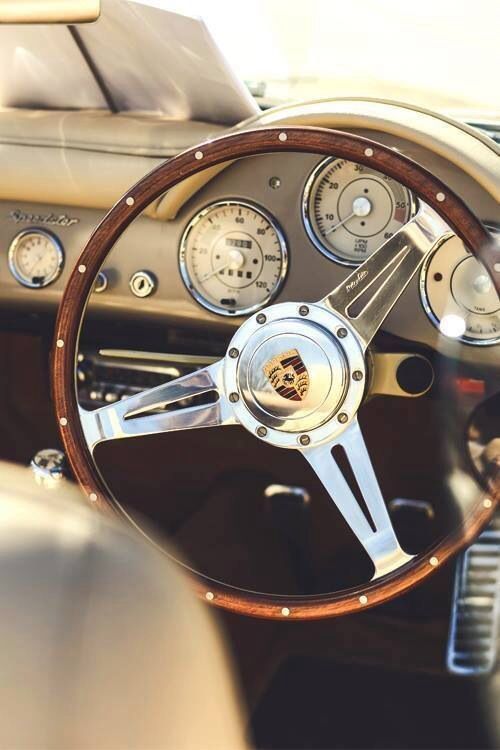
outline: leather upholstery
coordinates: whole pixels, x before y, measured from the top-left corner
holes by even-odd
[[[161,162],[198,142],[223,131],[221,126],[191,121],[179,122],[152,115],[112,114],[107,111],[53,111],[6,109],[0,111],[0,200],[18,200],[79,207],[109,209],[128,188]],[[146,214],[156,217],[156,205],[152,204]]]
[[[126,528],[83,507],[76,491],[67,484],[63,493],[42,492],[22,470],[0,464],[0,593],[3,615],[0,622],[2,650],[0,677],[0,748],[21,748],[111,750],[162,748],[241,748],[245,746],[240,710],[224,650],[208,611],[192,596],[178,572],[164,555]]]

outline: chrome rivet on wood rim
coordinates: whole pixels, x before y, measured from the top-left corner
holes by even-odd
[[[432,556],[429,560],[430,565],[433,567],[437,567],[439,563],[439,561],[437,557],[436,556]]]
[[[281,614],[285,617],[287,617],[291,614],[291,610],[287,607],[283,607],[281,610]]]
[[[366,148],[364,152],[365,156],[370,157],[372,157],[374,153],[372,148]]]
[[[126,198],[126,204],[131,207],[132,206],[134,205],[135,201],[133,197],[130,196]]]
[[[97,494],[93,492],[89,494],[89,498],[91,502],[96,502],[97,500]]]
[[[203,159],[204,154],[203,153],[201,150],[197,150],[195,154],[195,159],[199,160]]]
[[[207,591],[205,595],[205,598],[209,601],[213,601],[215,597],[214,593],[210,591]]]
[[[281,132],[278,137],[280,141],[284,142],[285,141],[287,140],[287,135],[285,132]]]
[[[485,498],[483,502],[483,506],[488,509],[492,507],[492,500],[489,498]]]
[[[59,348],[63,348],[64,346],[64,340],[60,339],[59,338],[56,342],[56,346]]]
[[[60,425],[62,426],[66,426],[68,423],[68,421],[66,417],[61,417],[59,420]]]
[[[83,274],[84,273],[86,272],[86,266],[82,264],[83,265],[79,265],[78,268],[79,273]]]
[[[359,600],[360,604],[365,605],[368,603],[368,597],[365,595],[361,595],[359,598]]]
[[[436,195],[436,199],[440,202],[444,202],[446,197],[444,193],[442,192],[438,192]]]

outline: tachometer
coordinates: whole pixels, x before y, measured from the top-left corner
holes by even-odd
[[[180,270],[184,282],[197,301],[211,311],[225,315],[249,314],[263,306],[276,296],[285,277],[287,266],[287,249],[283,234],[274,219],[260,207],[237,201],[220,201],[206,207],[191,219],[182,237],[180,251]]]
[[[410,192],[401,184],[389,177],[371,168],[339,158],[329,158],[319,163],[309,177],[303,194],[303,217],[306,230],[310,238],[317,248],[326,255],[345,265],[356,265],[362,262],[407,222],[415,209],[415,202]]]
[[[55,235],[43,229],[33,228],[20,232],[14,239],[9,247],[8,258],[10,271],[17,281],[24,286],[31,288],[38,288],[45,287],[57,279],[61,273],[64,262],[64,253],[61,243]]]

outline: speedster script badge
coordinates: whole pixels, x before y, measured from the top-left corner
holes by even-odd
[[[307,395],[309,388],[309,375],[306,367],[299,353],[295,348],[294,349],[284,352],[269,360],[263,368],[265,374],[273,388],[279,395],[286,399],[296,401],[302,401]]]

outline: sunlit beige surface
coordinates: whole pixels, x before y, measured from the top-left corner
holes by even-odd
[[[225,0],[140,0],[144,3],[202,16],[237,72],[246,80],[267,82],[266,97],[299,100],[324,97],[353,96],[371,96],[398,100],[450,112],[500,116],[500,89],[497,78],[500,60],[498,33],[500,26],[500,2],[496,0],[420,0],[407,4],[396,0],[311,0],[301,3],[288,0],[234,0],[230,4]]]
[[[245,747],[241,716],[224,648],[209,611],[198,602],[172,563],[130,530],[99,516],[80,503],[80,491],[66,483],[61,491],[40,490],[29,471],[0,463],[0,575],[2,666],[0,673],[1,747],[46,750],[148,750],[235,749]]]
[[[100,9],[100,0],[0,0],[0,23],[82,23],[93,22],[99,17]]]

